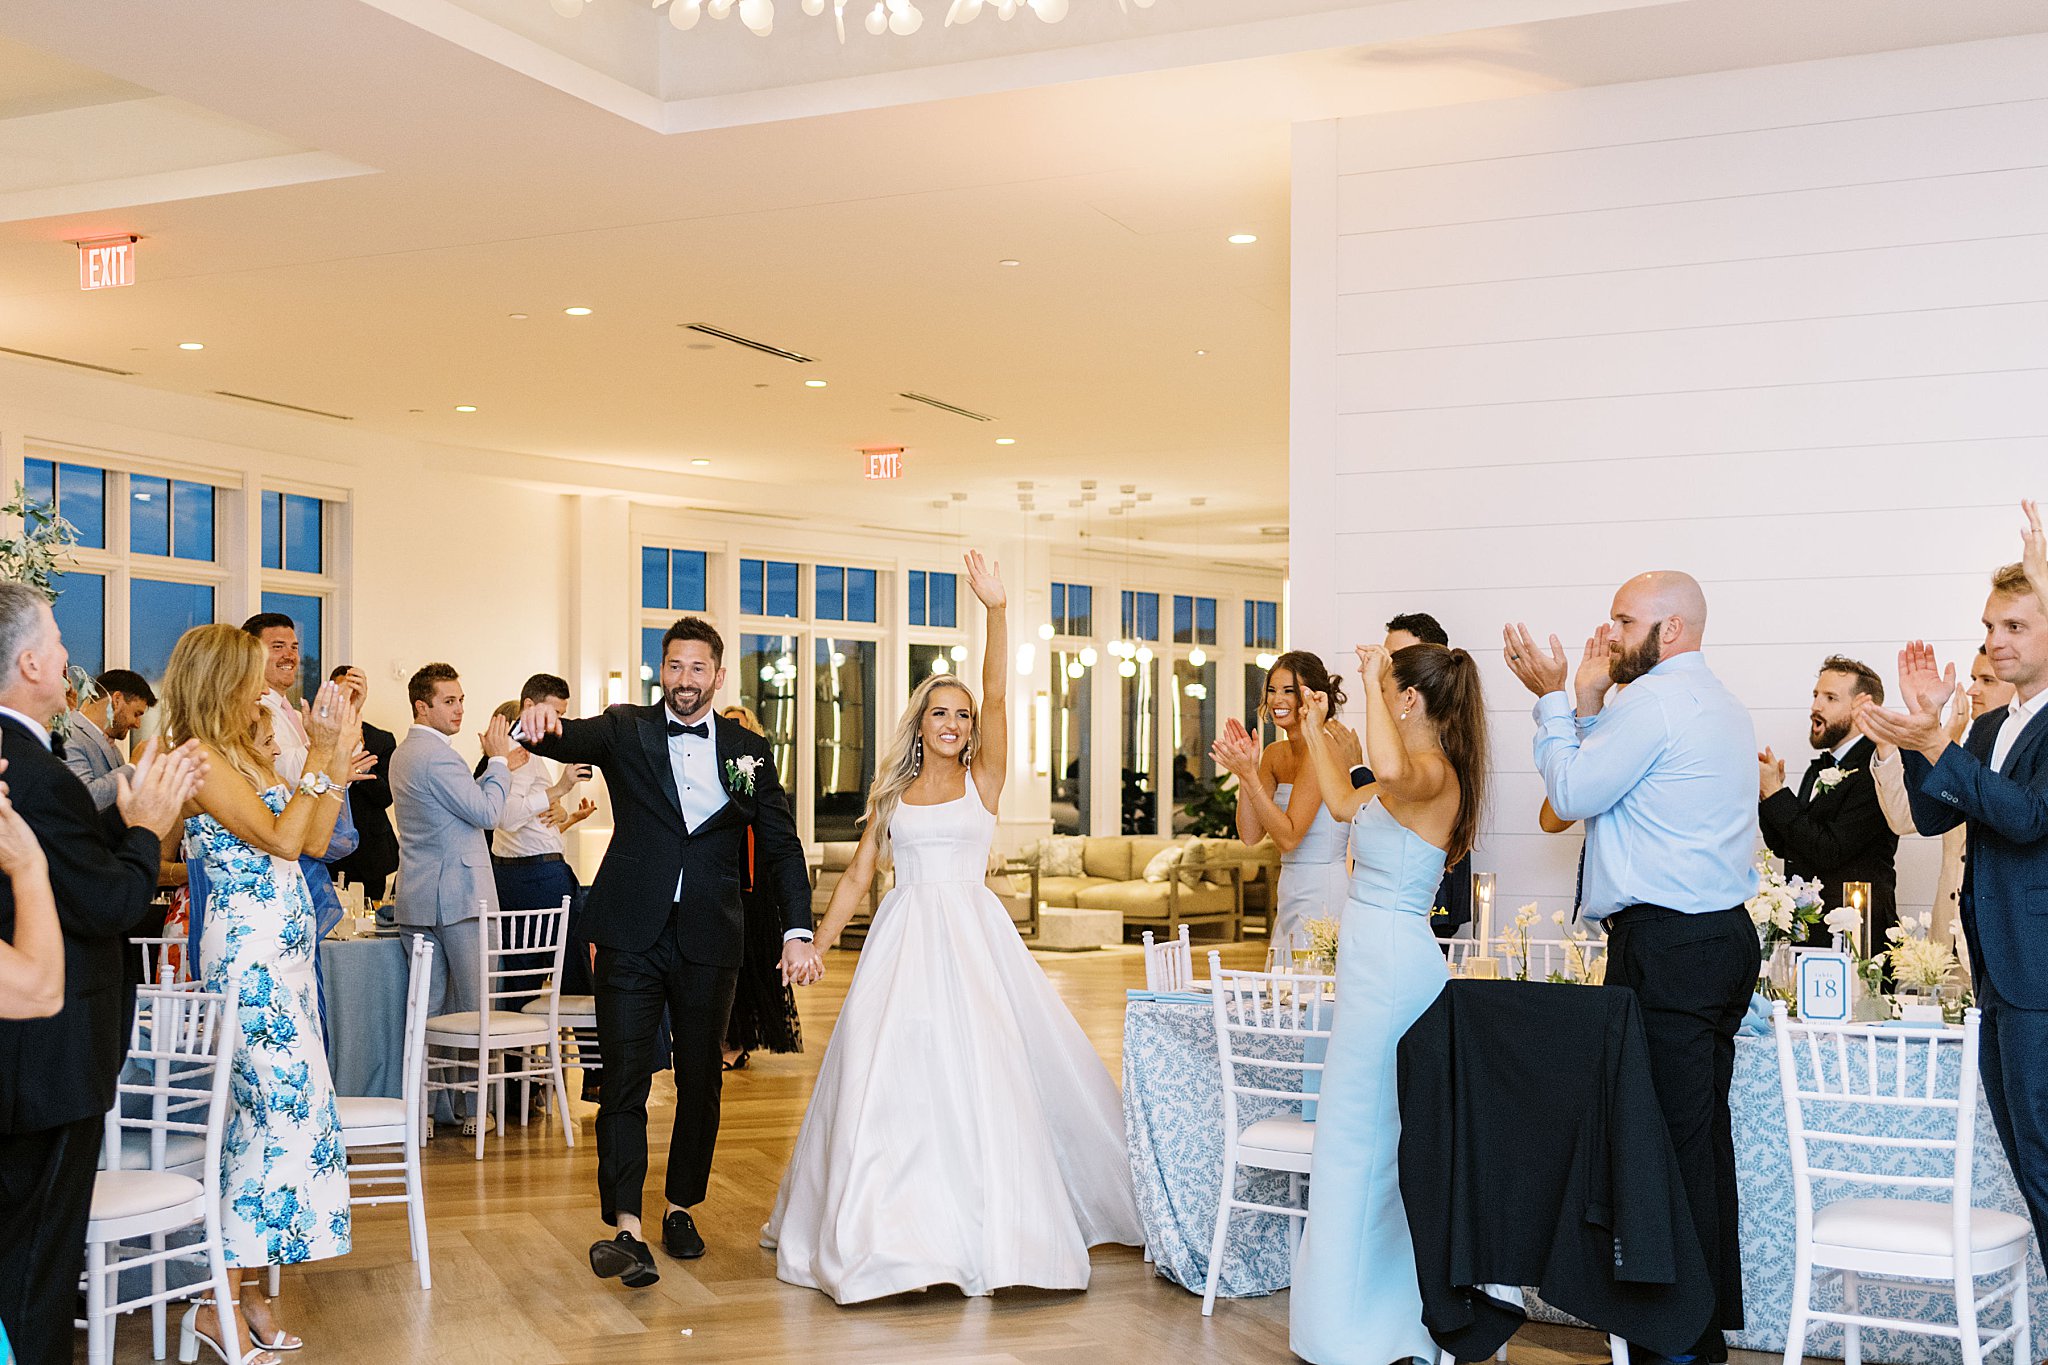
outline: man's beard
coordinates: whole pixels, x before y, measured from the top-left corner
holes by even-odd
[[[1645,675],[1661,661],[1661,640],[1659,630],[1653,629],[1647,635],[1642,645],[1632,651],[1625,648],[1619,648],[1610,662],[1610,678],[1613,683],[1619,685],[1631,683]]]
[[[709,696],[708,691],[689,685],[678,685],[667,690],[666,701],[669,708],[679,717],[686,719],[694,715],[707,704]]]
[[[1846,740],[1852,729],[1852,724],[1848,721],[1842,721],[1831,725],[1827,725],[1816,733],[1811,730],[1812,746],[1816,751],[1831,751],[1837,748]]]

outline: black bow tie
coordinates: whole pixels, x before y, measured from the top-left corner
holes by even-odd
[[[671,719],[667,722],[666,733],[671,737],[691,735],[701,738],[709,738],[709,721],[701,721],[695,724],[684,724]]]
[[[1833,751],[1828,751],[1816,756],[1809,765],[1809,772],[1816,774],[1829,767],[1835,766],[1837,761]]]
[[[54,757],[61,759],[66,758],[66,743],[63,736],[53,733],[50,736],[50,751]]]

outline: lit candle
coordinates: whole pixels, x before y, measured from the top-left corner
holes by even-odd
[[[1856,932],[1856,955],[1865,958],[1874,951],[1870,918],[1871,904],[1871,883],[1858,881],[1843,883],[1844,903],[1857,913],[1858,925]]]
[[[1493,936],[1493,917],[1492,913],[1495,885],[1495,874],[1491,872],[1473,872],[1472,877],[1472,893],[1475,910],[1477,935],[1480,957],[1491,957]]]

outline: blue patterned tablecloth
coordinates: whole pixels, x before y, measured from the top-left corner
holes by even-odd
[[[1139,1209],[1158,1273],[1198,1294],[1204,1288],[1221,1174],[1222,1153],[1221,1096],[1213,1019],[1209,1005],[1135,1001],[1128,1005],[1123,1048],[1123,1088],[1128,1150]],[[1731,1347],[1782,1353],[1790,1314],[1794,1220],[1790,1156],[1774,1039],[1740,1037],[1731,1099],[1737,1148],[1746,1330],[1729,1335]],[[1290,1273],[1283,1218],[1241,1213],[1232,1222],[1219,1277],[1219,1295],[1235,1297],[1266,1294],[1287,1287]],[[1976,1141],[1975,1204],[2024,1215],[2026,1211],[1988,1115],[1980,1106]],[[1941,1365],[1961,1359],[1955,1344],[1932,1337],[1865,1331],[1862,1356],[1875,1365]],[[2030,1260],[2033,1321],[2048,1321],[2048,1277],[2037,1242]],[[1246,1197],[1285,1203],[1288,1186],[1284,1175],[1241,1176]],[[1840,1329],[1819,1325],[1808,1335],[1807,1356],[1841,1357]],[[1865,1305],[1878,1312],[1913,1316],[1912,1299],[1865,1290]],[[1531,1316],[1552,1321],[1566,1320],[1532,1297]],[[1834,1287],[1825,1276],[1817,1306],[1829,1306]],[[1265,1114],[1245,1113],[1245,1124]]]
[[[398,1097],[401,1091],[406,1003],[410,969],[406,941],[401,935],[353,939],[326,939],[319,944],[319,967],[325,994],[327,1027],[326,1049],[333,1086],[337,1095]]]

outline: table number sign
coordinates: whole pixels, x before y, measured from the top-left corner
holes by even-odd
[[[1828,950],[1811,950],[1799,954],[1796,969],[1796,996],[1798,1013],[1802,1021],[1817,1023],[1843,1022],[1848,1019],[1851,1006],[1850,996],[1851,962],[1847,954]]]

